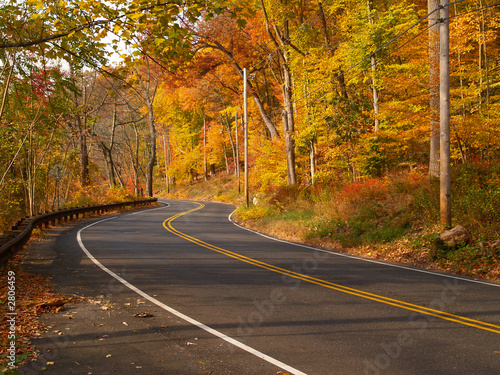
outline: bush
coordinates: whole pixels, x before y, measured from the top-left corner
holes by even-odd
[[[235,212],[236,215],[242,220],[255,220],[263,218],[270,215],[271,211],[270,208],[266,207],[258,206],[251,206],[247,208],[246,206],[240,206]]]
[[[481,241],[500,238],[500,179],[497,170],[499,165],[477,165],[467,164],[453,168],[452,191],[452,215],[455,217],[453,221],[467,227],[476,241]]]
[[[135,200],[137,197],[136,197],[132,194],[124,187],[121,187],[115,186],[110,188],[105,191],[105,197],[106,203],[124,202],[129,201]]]

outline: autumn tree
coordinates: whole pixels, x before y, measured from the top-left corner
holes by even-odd
[[[195,52],[211,49],[223,54],[226,62],[233,66],[241,80],[244,77],[243,72],[244,64],[254,65],[252,61],[257,61],[263,57],[259,52],[270,52],[265,46],[261,45],[253,46],[248,39],[251,34],[246,33],[238,27],[237,23],[228,15],[221,15],[207,23],[202,23],[197,32],[198,39],[195,48]],[[247,84],[250,91],[250,95],[258,109],[261,117],[270,134],[271,138],[278,138],[279,134],[273,121],[269,115],[269,108],[264,100],[262,100],[263,93],[252,81],[252,77],[259,73],[258,69],[250,69],[247,79]],[[264,95],[269,93],[267,87],[263,87]],[[259,51],[258,48],[264,50]]]
[[[278,14],[271,20],[264,0],[260,2],[266,26],[266,30],[268,35],[276,49],[279,60],[283,82],[282,83],[282,90],[284,109],[282,113],[283,131],[285,140],[287,160],[287,168],[288,184],[294,186],[297,182],[295,167],[295,125],[293,99],[293,90],[292,73],[290,59],[291,50],[304,54],[291,42],[290,29],[290,21],[289,19],[294,12],[294,6],[287,0],[283,0],[278,8],[273,10]]]

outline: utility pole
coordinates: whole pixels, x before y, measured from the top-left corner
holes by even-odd
[[[249,181],[248,150],[248,115],[247,110],[248,112],[247,105],[247,72],[246,68],[243,69],[244,81],[244,94],[243,92],[244,100],[244,152],[245,168],[244,172],[245,178],[244,185],[246,206],[249,207],[249,187],[248,189]]]
[[[451,228],[451,201],[450,140],[450,97],[449,74],[449,13],[448,0],[441,0],[440,13],[440,218],[441,225],[446,228]]]

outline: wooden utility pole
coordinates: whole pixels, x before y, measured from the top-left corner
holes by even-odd
[[[249,181],[248,150],[248,125],[247,102],[247,71],[244,67],[244,94],[243,92],[244,100],[244,152],[245,168],[244,173],[245,177],[244,186],[246,206],[249,207],[249,187],[248,189]]]
[[[449,75],[449,13],[448,0],[441,0],[440,15],[440,219],[441,225],[446,228],[451,228],[451,198],[450,143],[450,98]]]

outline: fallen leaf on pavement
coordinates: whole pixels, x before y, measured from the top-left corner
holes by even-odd
[[[134,317],[141,318],[154,317],[154,315],[150,313],[146,312],[140,312],[142,313],[137,313],[132,316]]]

